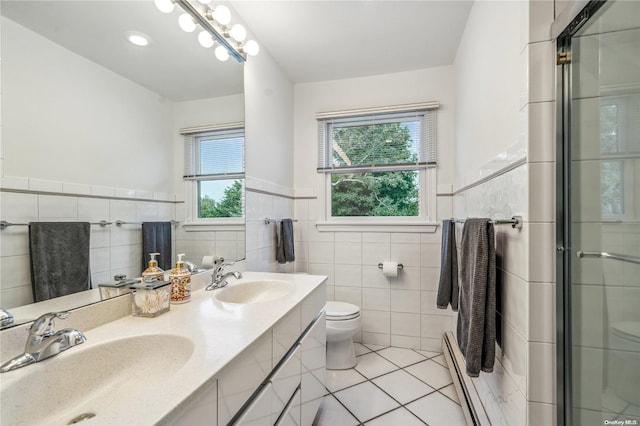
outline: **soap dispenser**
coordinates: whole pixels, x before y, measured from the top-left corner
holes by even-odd
[[[160,253],[149,253],[150,258],[151,258],[148,264],[148,267],[142,274],[143,281],[146,283],[151,283],[155,281],[164,281],[164,271],[158,267],[158,262],[155,257],[160,255]]]
[[[182,259],[185,254],[177,254],[178,258],[175,269],[172,270],[169,275],[169,280],[172,284],[171,297],[171,303],[177,304],[189,302],[191,299],[191,275],[189,271],[185,266],[185,263]]]

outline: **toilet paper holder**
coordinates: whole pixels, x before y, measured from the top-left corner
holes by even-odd
[[[399,263],[398,264],[397,266],[398,270],[402,270],[403,268],[403,264]],[[378,267],[379,269],[383,269],[383,263],[378,263]]]

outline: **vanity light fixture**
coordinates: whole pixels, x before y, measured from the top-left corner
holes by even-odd
[[[215,42],[211,34],[206,31],[201,31],[198,35],[198,40],[201,46],[205,48],[211,48],[214,44]]]
[[[181,29],[186,32],[193,32],[196,28],[196,24],[194,20],[191,15],[187,13],[184,13],[179,16],[178,22]]]
[[[170,13],[176,4],[184,11],[179,18],[179,25],[185,32],[194,32],[199,25],[204,30],[198,33],[198,41],[204,48],[212,48],[217,41],[218,46],[214,50],[216,58],[224,62],[232,55],[239,63],[246,62],[247,56],[255,56],[259,51],[259,44],[254,40],[245,41],[248,31],[240,24],[229,25],[231,21],[231,13],[228,7],[219,4],[214,8],[207,5],[213,0],[200,0],[196,2],[191,0],[154,0],[155,5],[161,12]]]
[[[171,0],[154,0],[154,4],[158,9],[159,10],[164,13],[170,13],[174,11],[175,5],[173,1]]]

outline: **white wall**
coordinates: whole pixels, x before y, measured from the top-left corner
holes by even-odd
[[[158,95],[74,53],[3,17],[2,22],[2,77],[4,176],[27,177],[52,181],[159,192],[173,192],[173,178],[167,170],[173,170],[172,103]]]
[[[520,59],[520,2],[505,2],[485,1],[474,3],[465,28],[455,60],[456,80],[456,95],[455,100],[456,142],[455,157],[456,187],[463,186],[478,178],[481,167],[519,140],[519,113],[520,105],[519,96],[522,80]]]
[[[455,181],[454,216],[506,218],[516,215],[524,216],[524,228],[518,232],[507,225],[496,226],[496,249],[498,260],[498,284],[497,318],[500,340],[493,373],[480,375],[474,382],[492,424],[525,425],[555,424],[555,348],[554,181],[554,70],[554,43],[550,38],[550,26],[554,18],[554,4],[550,1],[524,2],[474,2],[455,61],[456,72]]]
[[[295,86],[295,184],[297,193],[318,195],[316,186],[317,150],[317,124],[315,114],[320,112],[430,101],[440,101],[441,106],[438,112],[438,184],[453,184],[453,169],[454,69],[449,66],[360,78],[301,84]]]
[[[294,108],[293,85],[263,46],[259,55],[250,58],[245,65],[245,108],[246,122],[245,135],[247,147],[246,152],[246,167],[247,173],[246,186],[247,204],[246,225],[246,243],[247,269],[251,270],[276,272],[293,270],[293,264],[280,265],[275,262],[275,224],[264,224],[264,218],[280,219],[293,216],[293,114]]]
[[[440,218],[451,216],[451,185],[453,181],[453,165],[454,73],[453,67],[441,67],[386,75],[295,85],[295,148],[294,163],[295,175],[296,259],[296,271],[328,275],[327,298],[356,304],[362,309],[362,333],[356,336],[357,340],[367,343],[440,351],[442,332],[456,328],[451,311],[437,309],[435,303],[440,257],[441,232],[430,233],[374,232],[318,232],[315,222],[323,220],[323,183],[317,172],[317,122],[314,115],[319,112],[439,100],[441,107],[438,112],[438,158],[437,181],[439,190],[438,213]],[[395,260],[405,265],[398,278],[386,278],[376,264],[386,260]]]
[[[254,178],[287,188],[293,188],[293,114],[294,109],[293,98],[293,85],[286,75],[282,71],[266,49],[262,48],[259,55],[250,58],[245,65],[245,90],[246,94],[245,109],[247,126],[245,130],[245,135],[249,148],[246,154],[246,166],[249,173]]]

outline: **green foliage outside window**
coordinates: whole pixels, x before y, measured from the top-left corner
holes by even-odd
[[[343,173],[333,174],[331,179],[332,191],[332,216],[419,216],[419,174],[416,170],[402,171]],[[415,163],[417,158],[416,148],[406,123],[386,123],[360,126],[333,128],[333,139],[334,143],[333,156],[334,164],[349,167]]]
[[[224,190],[224,194],[221,200],[217,202],[207,194],[200,197],[199,204],[199,218],[206,218],[242,217],[242,201],[243,197],[242,184],[242,180],[236,180]]]

